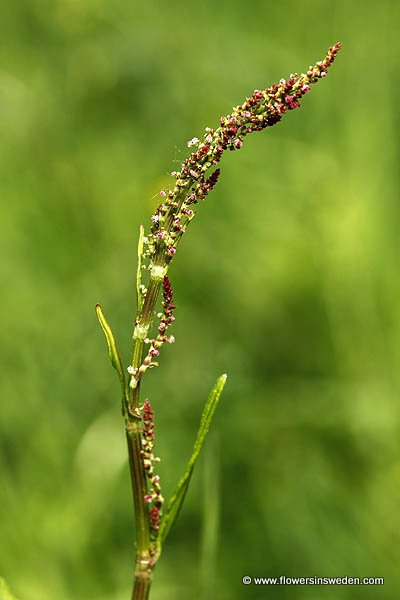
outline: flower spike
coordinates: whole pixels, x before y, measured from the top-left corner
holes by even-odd
[[[150,488],[144,497],[144,501],[150,505],[149,514],[149,521],[152,539],[155,540],[157,538],[164,500],[161,494],[160,477],[154,473],[154,463],[159,462],[160,459],[154,455],[153,451],[154,445],[154,413],[148,400],[145,400],[143,407],[143,425],[141,439],[141,454],[143,458],[143,462],[146,476],[149,481]]]
[[[310,86],[326,76],[329,69],[341,47],[339,41],[329,49],[324,59],[309,67],[306,73],[290,75],[289,80],[281,79],[279,83],[262,90],[257,90],[241,104],[235,107],[230,115],[220,118],[220,125],[215,129],[207,127],[202,142],[195,136],[186,144],[193,150],[189,157],[182,163],[180,171],[171,173],[175,180],[174,188],[160,191],[163,200],[152,217],[151,231],[146,238],[146,254],[151,263],[167,265],[172,259],[180,241],[195,213],[192,207],[205,198],[217,183],[220,173],[219,167],[208,176],[208,171],[219,163],[225,150],[235,151],[242,147],[244,138],[249,134],[272,126],[279,122],[285,113],[300,106],[300,99],[310,91]]]

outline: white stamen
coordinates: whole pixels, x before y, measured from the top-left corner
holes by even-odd
[[[190,147],[198,144],[199,143],[199,139],[196,137],[193,138],[187,142],[187,146]]]

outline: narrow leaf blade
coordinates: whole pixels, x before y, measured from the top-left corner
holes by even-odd
[[[98,303],[96,306],[96,313],[101,327],[104,333],[107,342],[109,355],[112,365],[116,370],[120,381],[122,393],[123,397],[125,397],[126,391],[126,387],[124,371],[118,350],[112,330],[107,321],[100,305]]]
[[[179,514],[189,487],[195,464],[200,453],[212,420],[228,376],[224,374],[219,377],[210,394],[206,403],[203,411],[197,436],[194,445],[193,452],[189,460],[185,471],[182,477],[179,481],[166,507],[164,515],[162,518],[159,535],[160,552],[163,543],[167,537]]]

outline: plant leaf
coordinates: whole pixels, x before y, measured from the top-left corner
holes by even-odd
[[[107,321],[100,305],[98,303],[96,306],[96,314],[107,341],[109,355],[111,362],[112,366],[116,369],[120,382],[122,392],[122,396],[126,399],[126,385],[124,371],[118,350],[112,330]]]
[[[190,482],[196,461],[199,455],[206,437],[219,400],[227,379],[227,375],[223,374],[217,380],[208,398],[203,411],[199,427],[192,454],[188,462],[186,469],[166,507],[165,512],[162,518],[159,534],[159,551],[161,551],[161,547],[168,535],[178,516],[188,490]]]
[[[142,263],[143,247],[144,229],[143,225],[140,224],[138,245],[137,254],[138,263],[137,264],[136,289],[137,293],[137,305],[138,313],[140,313],[143,303],[143,295],[140,288],[142,279]]]
[[[0,577],[0,600],[17,600],[14,595],[10,592],[9,588],[4,579]]]

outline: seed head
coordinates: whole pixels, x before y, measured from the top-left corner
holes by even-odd
[[[338,43],[329,49],[324,59],[309,67],[306,73],[290,75],[289,79],[280,79],[279,83],[261,90],[257,89],[241,104],[235,107],[230,115],[221,117],[219,127],[214,128],[207,127],[202,142],[196,136],[187,142],[188,148],[194,148],[191,154],[182,164],[180,170],[172,173],[175,180],[175,186],[168,191],[163,190],[159,193],[165,198],[165,202],[159,206],[152,218],[153,223],[151,233],[147,236],[146,253],[151,263],[155,256],[162,257],[166,266],[172,260],[181,239],[194,215],[194,211],[187,208],[197,204],[199,200],[204,200],[217,183],[220,172],[217,168],[211,175],[206,176],[210,167],[219,163],[225,150],[233,151],[241,149],[245,137],[250,133],[270,127],[281,121],[284,114],[299,107],[301,98],[310,91],[310,86],[326,76],[328,70],[340,49],[342,44]]]

